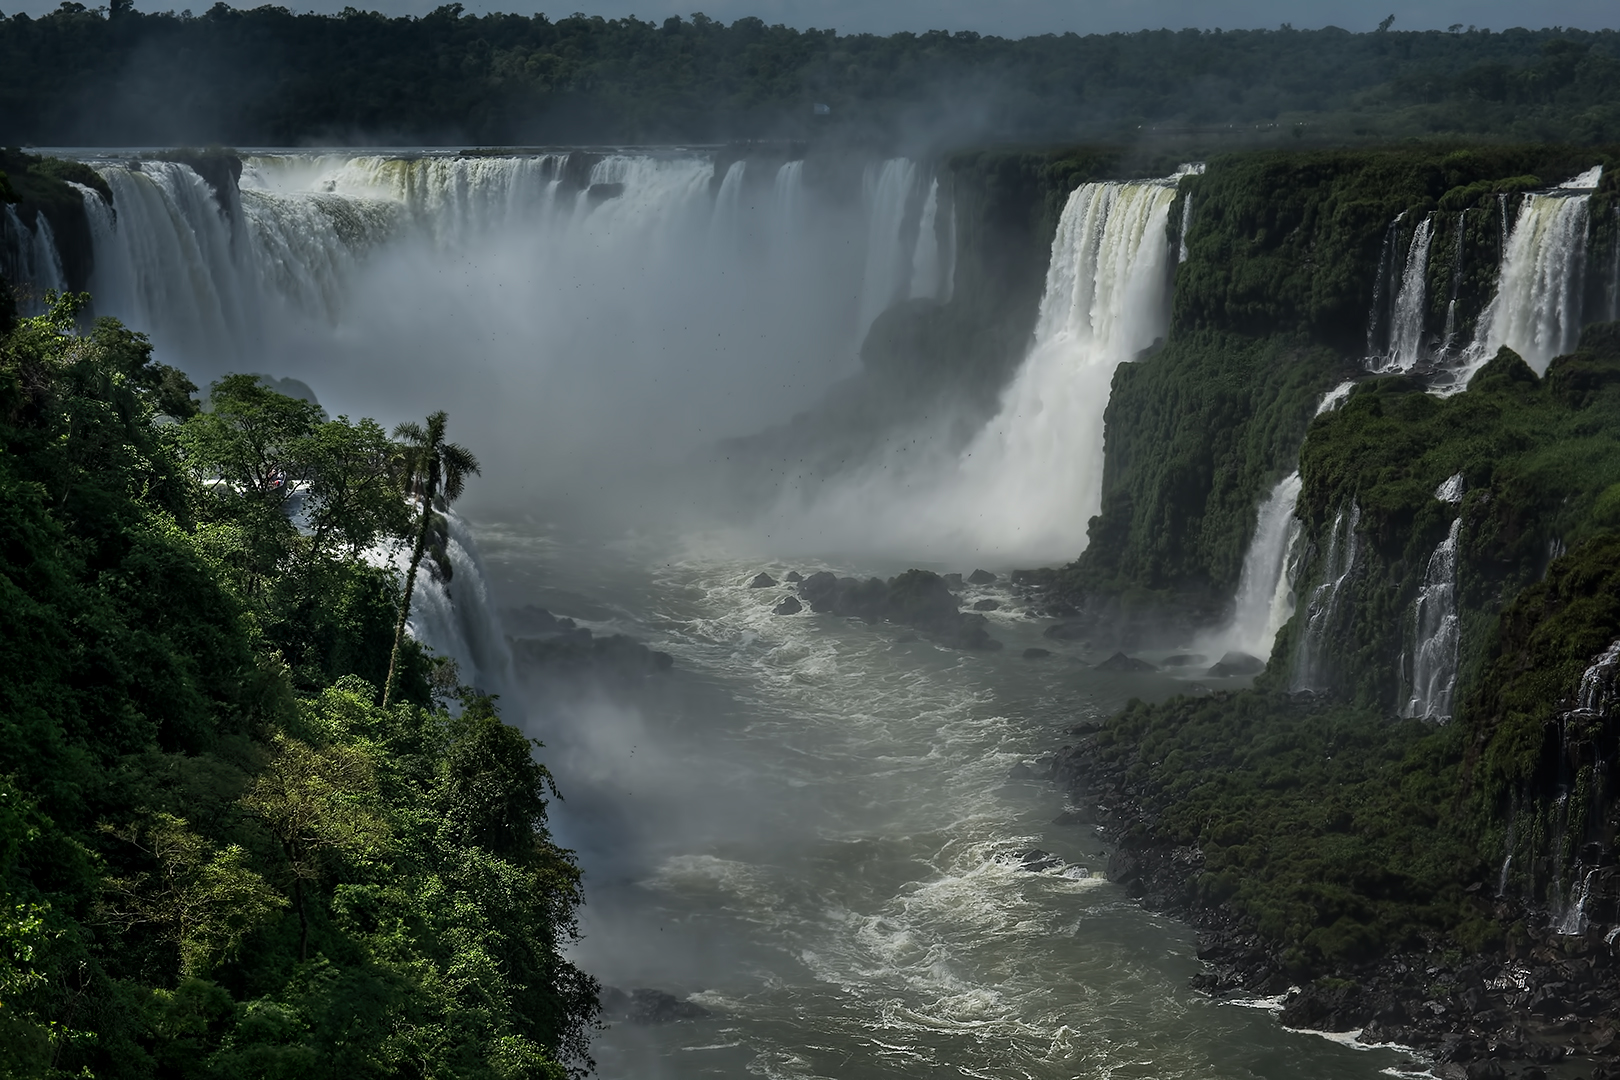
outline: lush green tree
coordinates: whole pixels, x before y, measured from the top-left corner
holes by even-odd
[[[417,573],[425,553],[432,552],[432,569],[447,583],[451,576],[448,548],[448,523],[443,513],[463,492],[467,475],[479,473],[478,460],[465,448],[445,440],[447,414],[441,410],[429,416],[424,426],[409,421],[396,426],[395,437],[403,441],[408,493],[420,500],[420,508],[414,528],[415,537],[394,635],[394,646],[382,700],[386,707],[394,693],[395,679]]]

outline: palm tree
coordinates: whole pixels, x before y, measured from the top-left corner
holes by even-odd
[[[400,423],[393,436],[403,442],[405,488],[407,496],[421,497],[421,512],[399,612],[382,704],[388,707],[394,692],[403,640],[418,568],[432,539],[435,575],[442,580],[449,580],[447,522],[436,509],[444,510],[463,493],[466,476],[481,471],[476,458],[464,447],[444,440],[448,414],[440,410],[427,418],[425,427],[414,422]]]

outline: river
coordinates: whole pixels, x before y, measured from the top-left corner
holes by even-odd
[[[624,632],[676,657],[672,672],[607,687],[526,678],[506,713],[540,739],[564,797],[551,811],[557,839],[579,852],[587,889],[576,961],[611,986],[659,988],[707,1008],[708,1017],[664,1025],[609,1024],[594,1041],[598,1071],[607,1080],[728,1076],[866,1078],[1347,1078],[1422,1071],[1407,1054],[1283,1030],[1265,1008],[1212,1001],[1188,987],[1199,966],[1189,928],[1140,908],[1104,878],[1105,853],[1093,826],[1054,823],[1065,809],[1064,795],[1047,783],[1008,780],[1013,768],[1065,743],[1067,729],[1137,698],[1159,699],[1187,686],[1164,675],[1097,673],[1073,647],[1041,638],[1043,624],[1009,608],[989,616],[1005,651],[974,655],[936,646],[901,629],[818,615],[773,616],[770,609],[787,590],[747,587],[762,568],[780,580],[791,569],[891,575],[904,567],[739,559],[718,538],[588,537],[533,523],[484,521],[477,530],[493,593],[505,606],[540,605],[601,633]],[[1037,873],[1021,869],[1018,855],[1033,847],[1059,855],[1066,865]],[[1011,597],[996,585],[969,590],[967,600]],[[1022,659],[1032,644],[1053,649],[1048,659]]]

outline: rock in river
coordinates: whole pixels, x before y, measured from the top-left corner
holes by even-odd
[[[1117,652],[1112,656],[1099,664],[1095,665],[1095,670],[1115,672],[1135,672],[1156,671],[1157,667],[1149,662],[1128,656],[1122,652]]]

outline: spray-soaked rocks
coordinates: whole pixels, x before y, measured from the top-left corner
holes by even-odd
[[[545,609],[531,606],[505,613],[506,625],[518,633],[509,640],[514,661],[520,666],[552,673],[598,674],[622,677],[642,676],[670,670],[674,659],[667,653],[653,650],[623,634],[597,636],[590,629],[578,626],[573,619],[554,615]]]
[[[913,569],[889,580],[841,578],[825,570],[811,575],[799,584],[799,595],[813,612],[861,618],[875,622],[886,621],[909,626],[949,646],[977,650],[998,650],[1002,643],[990,637],[984,615],[963,613],[944,578],[931,572]]]
[[[750,582],[749,589],[773,588],[780,584],[767,573],[762,571]]]
[[[796,597],[790,594],[782,598],[779,603],[772,608],[773,615],[792,615],[800,613],[803,609],[801,601]]]
[[[604,987],[600,996],[603,1018],[610,1020],[622,1020],[641,1025],[651,1025],[699,1019],[709,1016],[709,1011],[694,1003],[682,1000],[667,992],[645,988],[634,989],[628,992],[614,987]]]
[[[1266,662],[1246,653],[1231,651],[1223,655],[1222,659],[1208,669],[1207,674],[1212,677],[1250,676],[1258,674],[1266,668]]]
[[[1149,672],[1158,670],[1154,664],[1140,659],[1131,657],[1122,652],[1117,652],[1110,657],[1095,666],[1094,670],[1122,673],[1139,672]]]

